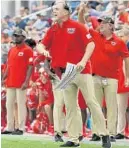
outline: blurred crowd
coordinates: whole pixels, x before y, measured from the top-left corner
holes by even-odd
[[[7,58],[8,53],[11,47],[15,46],[12,36],[15,29],[18,28],[22,29],[26,31],[27,35],[26,43],[33,49],[34,57],[33,61],[34,61],[35,66],[33,74],[31,77],[29,87],[26,95],[28,114],[26,125],[26,131],[30,132],[41,133],[48,133],[52,135],[54,134],[53,123],[53,115],[52,113],[54,100],[52,92],[52,88],[50,79],[49,75],[45,71],[43,67],[44,63],[43,62],[42,57],[39,56],[35,50],[36,44],[41,41],[49,27],[53,24],[52,17],[49,12],[44,11],[40,13],[35,14],[36,11],[37,12],[41,10],[45,10],[47,8],[39,7],[34,5],[32,13],[34,13],[33,15],[30,15],[29,7],[21,7],[20,11],[20,15],[18,16],[11,17],[9,14],[3,17],[1,21],[1,64],[2,74],[3,74],[6,66]],[[119,1],[99,0],[94,1],[90,0],[85,2],[86,7],[85,8],[85,19],[87,23],[87,26],[98,30],[98,23],[97,18],[101,16],[112,16],[115,21],[115,31],[119,37],[126,41],[129,41],[129,33],[128,34],[129,28],[129,1],[125,1],[117,2]],[[6,90],[3,88],[1,95],[2,103],[2,119],[1,117],[2,123],[2,130],[6,125],[6,109],[5,105],[6,97]],[[80,1],[71,1],[73,2],[68,2],[71,7],[71,17],[76,21],[78,17],[78,6],[80,3]],[[88,113],[87,118],[87,128],[83,128],[83,134],[91,137],[91,129],[90,114],[87,108]],[[64,122],[64,126],[62,123],[62,132],[66,132],[65,123],[65,108],[62,110],[64,117],[62,120]],[[15,127],[17,130],[17,104],[13,115],[15,116]],[[44,95],[48,99],[48,94],[51,99],[46,102],[42,99]],[[103,109],[106,118],[106,108],[104,102]],[[39,129],[40,122],[43,122],[44,127]],[[126,127],[127,135],[129,137],[129,129]],[[128,31],[122,31],[125,27]],[[129,120],[127,116],[128,125],[129,127]],[[51,4],[47,7],[51,7]],[[129,49],[129,47],[129,43],[127,45]],[[129,112],[129,106],[127,111]],[[82,96],[79,98],[83,98]]]

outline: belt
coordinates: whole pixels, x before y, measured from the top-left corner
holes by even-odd
[[[92,73],[92,76],[96,76],[96,74],[94,73]],[[108,77],[102,76],[99,77],[107,78]]]
[[[58,69],[60,73],[65,73],[66,68],[59,67],[54,69],[52,68],[51,67],[51,72],[53,73],[57,73],[56,72]]]
[[[65,73],[66,68],[59,67],[61,68],[59,68],[61,72],[61,73]]]
[[[92,76],[95,76],[97,74],[93,73],[92,72]]]

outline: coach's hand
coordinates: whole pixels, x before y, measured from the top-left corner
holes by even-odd
[[[49,51],[45,50],[43,50],[43,54],[46,58],[47,57],[51,58]]]
[[[43,56],[47,57],[51,58],[49,51],[47,51],[45,46],[43,44],[39,43],[40,44],[37,44],[36,48],[37,52],[40,52],[38,53],[45,55]]]
[[[24,82],[21,87],[22,90],[24,90],[28,88],[28,82]]]
[[[126,78],[125,85],[125,87],[129,87],[129,78]]]
[[[80,72],[85,68],[86,64],[84,61],[80,61],[77,65],[77,67],[76,68],[78,72]]]

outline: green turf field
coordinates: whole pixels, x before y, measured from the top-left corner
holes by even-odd
[[[42,141],[40,140],[30,140],[22,138],[18,138],[14,139],[16,138],[13,139],[9,137],[2,137],[1,142],[2,148],[59,148],[59,145],[62,143],[56,143],[49,140],[43,139]],[[101,148],[101,146],[99,145],[85,144],[81,144],[81,146],[79,147],[84,148]],[[129,146],[116,146],[116,145],[114,146],[113,144],[112,148],[129,148]]]

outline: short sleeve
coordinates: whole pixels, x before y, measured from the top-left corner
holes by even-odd
[[[81,33],[77,35],[82,39],[82,40],[85,45],[86,45],[91,42],[94,41],[92,35],[90,33],[82,23],[79,27],[79,33]]]
[[[52,28],[50,28],[46,33],[44,37],[41,42],[48,50],[50,48],[52,43],[53,33]]]

